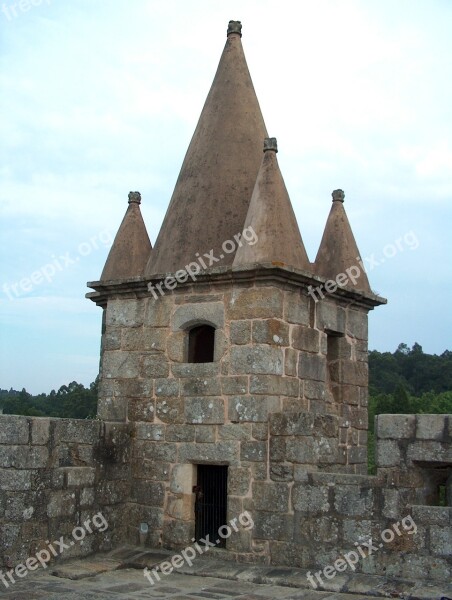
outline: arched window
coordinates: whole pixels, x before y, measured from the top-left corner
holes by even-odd
[[[188,333],[189,337],[188,342],[188,362],[193,363],[206,363],[214,361],[215,331],[215,328],[209,325],[201,325],[191,328]]]

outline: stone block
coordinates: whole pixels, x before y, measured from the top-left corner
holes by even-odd
[[[367,463],[367,447],[361,447],[356,446],[348,448],[347,453],[348,464],[352,464]]]
[[[228,423],[218,427],[218,435],[219,439],[228,440],[234,440],[243,441],[250,440],[251,436],[251,425],[247,423],[242,424],[236,423]]]
[[[150,354],[142,356],[142,362],[140,372],[140,376],[146,378],[153,378],[158,377],[160,378],[167,377],[169,373],[169,366],[168,361],[165,355],[161,354]]]
[[[264,441],[268,439],[268,424],[266,423],[256,423],[252,425],[252,437],[257,440],[262,441]]]
[[[435,462],[441,462],[452,463],[452,448],[450,444],[445,444],[438,441],[428,440],[418,440],[417,442],[409,445],[407,452],[407,458],[412,461]]]
[[[0,415],[0,444],[27,444],[29,436],[29,424],[27,418],[20,416]]]
[[[143,327],[138,327],[140,328],[134,327],[136,328],[122,328],[121,345],[121,349],[127,351],[134,351],[143,350]]]
[[[180,329],[186,329],[201,323],[209,323],[217,329],[224,327],[224,306],[223,302],[210,302],[208,303],[189,303],[178,306],[174,312],[172,319],[172,330],[176,331]]]
[[[81,490],[80,495],[80,506],[83,507],[91,506],[94,504],[95,500],[95,493],[94,488],[85,488]]]
[[[338,521],[329,516],[327,517],[321,517],[310,520],[308,530],[305,534],[310,542],[318,543],[323,546],[326,544],[337,544],[339,535],[339,530]],[[301,531],[301,537],[306,530],[306,529],[302,520]]]
[[[418,414],[416,417],[416,438],[422,440],[431,440],[446,441],[448,436],[447,425],[447,419],[446,415],[436,414]],[[452,415],[449,415],[450,419],[452,419]]]
[[[240,457],[242,461],[261,462],[267,460],[267,443],[262,441],[249,441],[241,443],[241,452]]]
[[[309,399],[320,400],[325,401],[327,398],[327,394],[325,382],[314,381],[306,380],[304,383],[303,392],[305,397]]]
[[[137,327],[143,325],[145,304],[143,300],[125,299],[110,299],[107,304],[106,317],[106,326]]]
[[[282,321],[277,319],[270,319],[266,320],[253,320],[252,338],[254,343],[269,344],[279,346],[288,346],[290,341],[289,338],[289,325]]]
[[[188,397],[185,400],[185,420],[187,423],[212,424],[222,424],[225,420],[225,415],[224,402],[222,398],[209,397],[205,398],[201,397],[196,397],[192,398]]]
[[[185,396],[217,396],[221,394],[221,385],[218,378],[211,378],[204,377],[200,378],[186,378],[181,381],[181,393]]]
[[[350,545],[357,543],[367,543],[373,536],[373,532],[372,521],[365,519],[361,520],[351,519],[344,519],[343,524],[343,536],[344,542]]]
[[[275,463],[284,462],[286,459],[286,446],[288,438],[282,437],[270,437],[270,460]]]
[[[316,327],[321,330],[339,333],[345,333],[346,323],[345,314],[345,310],[334,302],[324,299],[321,301],[316,303]]]
[[[220,366],[219,363],[212,362],[214,363],[192,363],[172,364],[171,369],[174,377],[182,377],[180,378],[189,377],[212,377],[218,375],[220,370]]]
[[[131,422],[154,422],[155,409],[154,402],[147,399],[133,398],[129,398],[127,401],[127,420]]]
[[[302,379],[321,381],[326,381],[326,360],[324,356],[300,351],[298,369],[298,376]]]
[[[318,353],[320,349],[319,339],[319,331],[315,329],[301,325],[292,327],[291,340],[291,344],[293,348],[304,351],[314,353]]]
[[[296,377],[297,376],[298,358],[298,352],[292,348],[285,348],[284,375]]]
[[[137,352],[117,351],[106,351],[103,356],[102,363],[102,377],[107,379],[112,378],[136,378],[139,376],[141,355]]]
[[[228,395],[246,394],[248,391],[248,376],[234,376],[232,377],[221,377],[221,381],[220,379],[223,394]]]
[[[132,398],[150,398],[153,393],[153,382],[149,379],[126,379],[122,380],[116,380],[114,383],[114,395],[119,397]]]
[[[175,425],[167,425],[166,429],[165,438],[166,441],[172,441],[176,442],[183,441],[185,442],[190,441],[194,441],[195,437],[195,428],[191,425],[187,425],[177,424]]]
[[[188,346],[188,335],[186,331],[178,331],[170,334],[167,340],[167,352],[169,360],[178,363],[183,363],[187,360]]]
[[[158,351],[162,352],[166,350],[168,340],[170,331],[169,328],[157,327],[148,326],[150,327],[143,327],[142,334],[142,345],[141,349],[145,351]]]
[[[415,433],[416,421],[415,415],[386,414],[382,414],[376,416],[376,428],[377,438],[382,439],[396,439],[394,440],[402,439],[413,438]]]
[[[125,421],[127,414],[127,402],[120,398],[109,397],[105,398],[99,397],[98,404],[97,415],[99,419],[111,421]]]
[[[186,462],[194,463],[221,464],[238,465],[238,458],[239,442],[233,441],[220,441],[214,444],[206,443],[181,443],[179,446],[178,460],[183,463]]]
[[[372,489],[353,485],[341,486],[343,485],[336,485],[335,490],[335,496],[334,507],[338,513],[347,516],[353,516],[364,517],[370,514],[373,508],[373,493]]]
[[[170,463],[158,461],[151,459],[153,460],[141,460],[138,462],[132,462],[132,474],[133,478],[157,481],[168,481],[170,476]]]
[[[299,291],[294,292],[286,290],[284,298],[284,317],[287,322],[296,324],[309,325],[310,315],[310,302],[309,297],[304,295]]]
[[[424,524],[431,524],[440,525],[447,528],[451,522],[452,524],[452,507],[432,506],[414,505],[411,507],[412,517],[415,523]]]
[[[0,490],[14,491],[27,490],[31,489],[31,476],[32,472],[28,470],[18,470],[7,468],[0,468]]]
[[[292,504],[293,510],[297,511],[304,515],[316,515],[329,512],[330,508],[329,495],[329,490],[328,486],[317,486],[308,485],[304,482],[300,483],[295,483],[292,489]]]
[[[452,555],[452,527],[444,527],[433,525],[430,528],[430,546],[432,551],[435,556],[442,556],[450,558]]]
[[[159,398],[156,402],[156,415],[158,419],[164,423],[173,424],[185,422],[185,404],[183,398]]]
[[[287,484],[283,483],[278,483],[254,482],[252,485],[252,495],[255,509],[265,511],[283,513],[288,512],[289,508],[289,488]]]
[[[68,467],[63,469],[66,474],[68,487],[84,487],[89,486],[94,484],[95,480],[95,469],[90,467]]]
[[[239,321],[232,321],[230,324],[230,343],[236,345],[240,345],[249,344],[251,340],[251,321],[247,320],[243,320]]]
[[[252,515],[255,525],[253,532],[255,540],[256,539],[291,541],[293,538],[293,515],[281,514],[277,512],[255,511]]]
[[[191,540],[195,534],[194,525],[194,521],[184,521],[176,519],[174,520],[168,520],[165,524],[163,531],[163,543],[166,547],[179,548],[186,546],[186,540]]]
[[[347,333],[353,337],[362,340],[368,340],[368,320],[367,311],[363,310],[362,311],[354,310],[349,308],[347,312]]]
[[[216,438],[216,425],[195,425],[195,439],[197,443],[211,443],[215,442]]]
[[[170,486],[170,492],[174,494],[182,494],[191,495],[193,486],[194,484],[195,486],[196,472],[195,466],[191,464],[179,464],[173,466],[171,473]]]
[[[356,362],[349,360],[343,360],[330,364],[330,372],[332,380],[338,382],[345,384],[360,386],[367,386],[368,382],[368,365],[364,362]]]
[[[30,469],[43,468],[47,466],[49,455],[48,449],[46,447],[36,446],[0,446],[0,467],[12,467],[20,469]]]
[[[270,424],[270,431],[272,435],[282,436],[301,435],[311,435],[314,430],[314,415],[306,412],[301,412],[299,413],[276,413],[271,415],[269,420]]]
[[[118,327],[106,326],[105,332],[102,337],[102,341],[101,343],[103,351],[107,351],[118,350],[121,348],[122,327]]]
[[[268,420],[269,414],[280,410],[280,402],[278,398],[273,396],[252,396],[248,397],[238,396],[229,399],[229,405],[228,412],[229,420],[233,422],[264,422]]]
[[[171,314],[173,306],[173,301],[171,296],[169,296],[164,298],[160,297],[156,299],[152,298],[148,298],[145,312],[144,323],[146,326],[161,327],[169,327],[170,323]]]
[[[250,375],[250,394],[280,395],[299,398],[299,393],[300,381],[296,378],[282,377],[278,375]]]
[[[47,507],[47,516],[50,518],[67,516],[71,516],[75,513],[76,503],[74,491],[58,491],[50,493],[49,500]]]
[[[177,448],[176,444],[172,443],[160,442],[147,442],[145,445],[145,455],[146,459],[158,461],[163,462],[175,462],[177,454]]]
[[[392,440],[378,440],[376,446],[376,463],[377,467],[392,467],[399,466],[401,461],[401,456],[399,446],[397,442]]]
[[[268,318],[281,318],[283,313],[283,292],[277,288],[271,287],[260,287],[256,288],[242,288],[234,290],[227,309],[227,316],[229,320]]]
[[[33,417],[31,420],[31,443],[34,445],[45,445],[49,442],[50,419],[41,417]]]
[[[100,422],[93,420],[60,419],[59,419],[54,420],[55,426],[55,432],[54,434],[56,442],[71,442],[81,444],[95,445],[99,439],[100,433]]]
[[[251,480],[250,469],[242,467],[230,467],[228,470],[228,496],[246,496],[249,491]]]
[[[317,464],[319,460],[319,450],[318,445],[312,437],[301,436],[293,438],[291,436],[286,443],[286,453],[285,460],[296,463],[306,464]]]
[[[266,345],[255,345],[253,346],[233,347],[231,350],[231,369],[234,374],[251,374],[256,373],[282,375],[283,371],[283,353],[282,349],[273,347]]]
[[[288,464],[272,463],[270,466],[270,480],[275,481],[288,482],[293,481],[293,465]]]

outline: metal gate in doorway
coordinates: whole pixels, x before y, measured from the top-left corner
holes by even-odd
[[[215,543],[219,547],[225,547],[226,543],[225,539],[220,538],[218,531],[221,526],[226,524],[227,512],[227,479],[228,467],[217,465],[197,465],[197,485],[195,489],[196,494],[195,511],[195,530],[196,540],[205,539],[208,534],[209,540]]]

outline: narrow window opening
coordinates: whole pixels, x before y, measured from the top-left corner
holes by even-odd
[[[194,327],[189,331],[188,350],[188,362],[193,363],[208,363],[214,361],[215,331],[214,327],[207,325],[199,325],[201,326]]]

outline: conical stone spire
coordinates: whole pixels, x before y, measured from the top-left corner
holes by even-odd
[[[122,222],[116,235],[105,264],[101,277],[101,281],[115,280],[120,279],[127,279],[143,275],[145,267],[150,255],[152,248],[140,210],[141,196],[139,192],[130,192],[128,196],[129,205]]]
[[[292,266],[309,272],[311,268],[300,233],[292,206],[277,160],[277,143],[275,138],[266,138],[264,142],[264,154],[252,195],[245,223],[245,229],[251,227],[257,237],[257,241],[254,245],[244,244],[238,248],[233,265],[235,266],[256,263],[271,263]]]
[[[314,273],[334,281],[339,274],[345,274],[348,282],[343,286],[356,289],[372,294],[367,275],[361,265],[361,260],[359,251],[343,205],[345,196],[343,190],[336,190],[332,192],[333,203],[327,221],[315,262]]]
[[[202,255],[213,250],[216,257],[223,255],[221,248],[223,242],[233,239],[243,228],[251,196],[261,160],[261,143],[267,132],[249,72],[241,43],[241,24],[237,21],[231,21],[228,28],[227,39],[214,80],[186,155],[164,220],[146,269],[146,277],[158,273],[173,272],[196,259],[197,252]],[[233,262],[234,254],[227,254],[216,265],[229,265]]]

